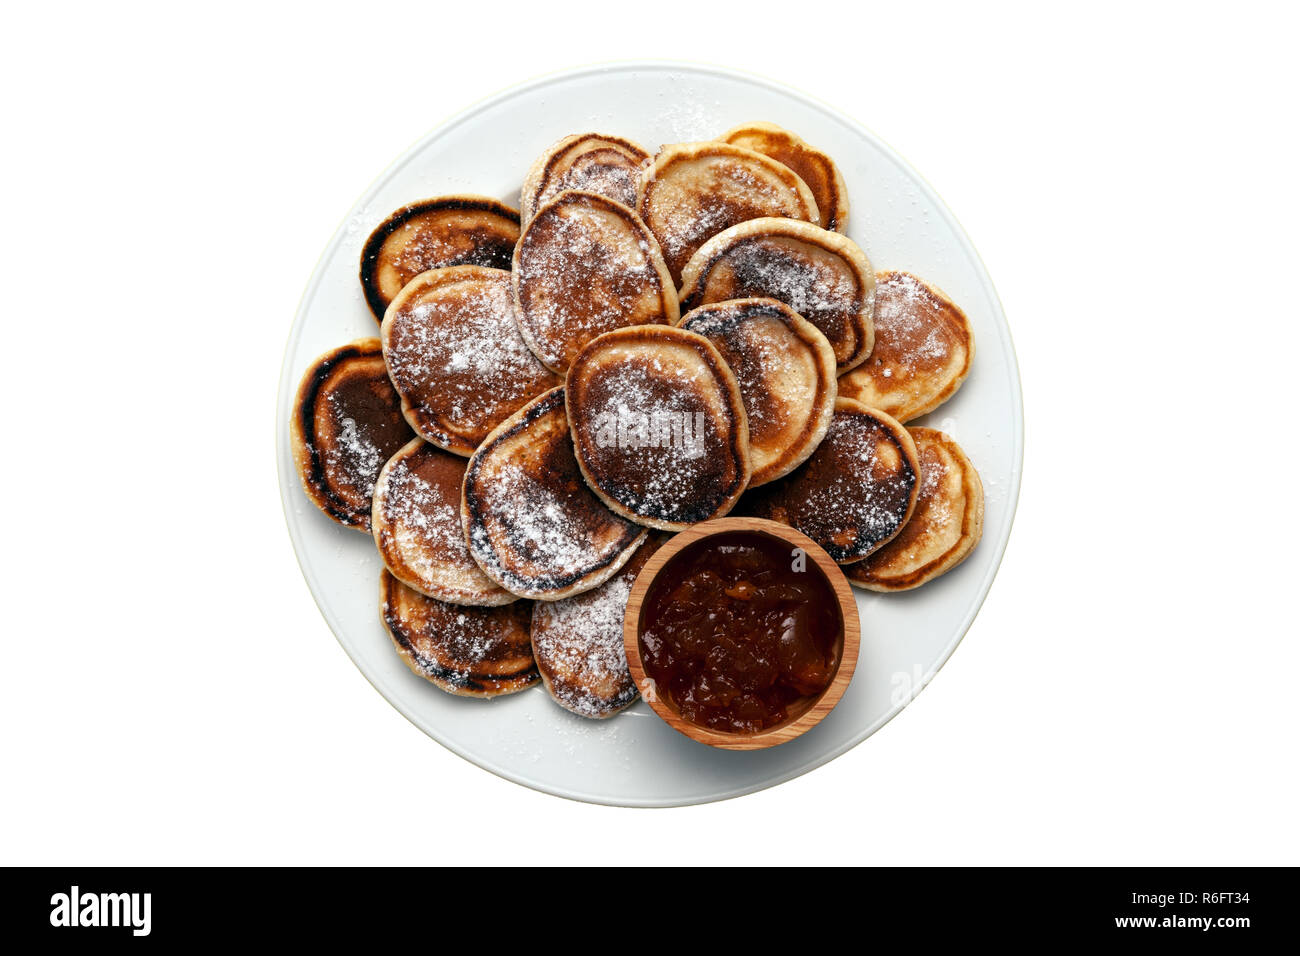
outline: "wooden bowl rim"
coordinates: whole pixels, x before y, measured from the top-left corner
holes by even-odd
[[[648,560],[633,583],[624,617],[624,646],[630,672],[643,697],[655,713],[677,731],[696,741],[723,749],[742,750],[764,749],[793,740],[817,725],[839,702],[852,679],[858,659],[861,638],[860,621],[853,590],[842,570],[818,544],[793,527],[765,519],[744,517],[723,517],[702,522],[678,533],[662,545]],[[645,597],[658,574],[672,557],[688,546],[708,537],[737,531],[756,531],[779,538],[804,551],[824,574],[839,602],[844,626],[843,647],[838,668],[831,682],[804,712],[792,720],[754,734],[736,734],[720,732],[689,722],[655,694],[646,692],[649,681],[640,657],[639,642],[639,622]]]

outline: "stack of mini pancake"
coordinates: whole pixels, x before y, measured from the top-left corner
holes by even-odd
[[[794,134],[770,123],[749,123],[710,141],[668,145],[653,154],[631,140],[595,132],[565,136],[526,172],[518,210],[491,198],[459,194],[415,202],[396,210],[374,230],[362,251],[359,282],[379,332],[320,356],[301,380],[291,426],[295,459],[308,497],[335,522],[372,535],[381,557],[380,614],[398,653],[414,673],[453,694],[492,699],[542,682],[556,703],[585,718],[608,718],[637,699],[623,650],[622,620],[633,580],[669,534],[732,512],[787,522],[823,546],[855,585],[884,592],[913,589],[957,566],[974,548],[982,531],[983,491],[974,466],[951,436],[911,423],[952,396],[969,374],[974,350],[971,327],[963,311],[936,287],[905,271],[877,271],[847,232],[850,202],[833,160]]]

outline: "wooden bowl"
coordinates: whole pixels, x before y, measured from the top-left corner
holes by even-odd
[[[728,517],[703,522],[675,535],[651,556],[633,584],[624,618],[624,644],[630,672],[643,697],[655,713],[676,730],[692,739],[715,747],[734,750],[764,749],[793,740],[820,722],[838,702],[851,681],[858,658],[861,634],[856,602],[851,587],[839,567],[822,548],[801,532],[780,523],[756,518]],[[671,703],[652,692],[653,682],[647,677],[640,654],[640,629],[642,606],[652,583],[668,562],[684,548],[709,536],[738,531],[753,531],[772,536],[804,551],[828,581],[838,600],[844,627],[839,665],[830,683],[808,708],[785,722],[752,734],[720,732],[691,722],[682,717]]]

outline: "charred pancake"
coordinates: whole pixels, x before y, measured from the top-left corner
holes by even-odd
[[[898,534],[915,509],[919,483],[919,464],[915,444],[905,428],[891,417],[851,400],[838,399],[828,434],[806,463],[786,477],[755,492],[742,503],[743,513],[789,524],[819,543],[838,564],[861,561]]]
[[[786,303],[825,335],[835,353],[839,374],[861,364],[872,351],[874,340],[872,316],[875,276],[868,258],[852,240],[812,224],[789,219],[765,218],[743,223],[714,236],[698,250],[683,271],[680,298],[682,311],[727,299],[766,296]]]
[[[383,468],[375,485],[372,525],[378,551],[391,573],[404,583],[426,595],[449,603],[485,606],[505,605],[518,599],[486,577],[467,551],[461,516],[461,492],[467,461],[417,437],[395,454]]]
[[[785,475],[807,459],[822,440],[832,418],[836,396],[835,357],[824,335],[790,308],[774,299],[757,298],[726,301],[701,307],[684,316],[679,327],[704,335],[716,346],[736,376],[747,415],[752,473],[748,487],[761,485]]]
[[[377,321],[382,321],[385,310],[404,285],[416,276],[432,269],[461,265],[473,265],[509,269],[513,250],[520,233],[519,212],[504,204],[486,197],[465,195],[440,197],[410,204],[395,211],[370,235],[361,253],[360,279],[366,300]]]
[[[414,673],[450,693],[461,696],[486,698],[515,693],[536,683],[539,678],[530,643],[531,603],[522,601],[499,607],[474,607],[450,604],[428,597],[400,582],[386,568],[380,571],[380,614],[400,657]]]
[[[495,429],[471,458],[466,471],[461,502],[461,515],[470,553],[488,577],[514,594],[545,600],[557,600],[598,586],[618,571],[644,538],[646,531],[610,512],[586,485],[574,459],[562,388],[556,388],[533,401]]]
[[[875,346],[868,360],[840,378],[840,394],[881,410],[904,422],[929,412],[948,399],[961,386],[969,372],[975,348],[966,314],[940,291],[907,272],[877,272],[874,315]]]
[[[624,326],[676,322],[679,316],[676,289],[653,236],[630,208],[593,192],[565,191],[541,207],[528,224],[515,250],[512,277],[522,335],[532,351],[546,367],[563,374],[579,350],[595,336]]]
[[[673,531],[729,512],[750,478],[748,425],[736,378],[716,348],[702,335],[669,326],[635,326],[607,333],[590,342],[572,363],[566,381],[566,399],[577,461],[588,484],[611,509],[636,523]]]
[[[790,168],[808,185],[815,198],[820,215],[819,224],[824,228],[842,233],[846,231],[849,207],[846,187],[836,164],[824,153],[813,148],[798,136],[774,124],[765,122],[753,122],[736,127],[719,137],[721,141],[762,153]]]
[[[649,160],[649,153],[638,144],[629,140],[593,133],[570,135],[558,141],[539,157],[526,176],[521,194],[521,212],[523,224],[527,225],[539,208],[561,192],[572,189],[593,192],[630,207],[635,206],[637,183],[640,167]]]
[[[508,271],[474,266],[460,266],[427,271],[406,285],[390,305],[380,329],[389,376],[401,397],[403,413],[417,433],[435,445],[467,457],[500,422],[537,395],[559,384],[557,377],[538,362],[519,333]]]
[[[681,275],[681,309],[687,312],[711,302],[760,296],[779,300],[817,326],[835,351],[836,370],[842,374],[865,360],[876,340],[871,318],[877,280],[866,255],[853,240],[806,222],[786,219],[757,219],[721,232],[696,251]]]
[[[764,217],[789,217],[814,223],[820,219],[816,201],[808,186],[788,167],[755,151],[715,141],[673,145],[664,148],[641,172],[637,196],[637,212],[658,240],[673,279],[680,282],[684,266],[699,247],[716,234],[738,223]]]
[[[845,569],[850,582],[874,591],[900,591],[915,588],[941,575],[961,563],[973,550],[982,535],[984,508],[982,483],[974,466],[955,441],[939,430],[919,428],[908,429],[915,442],[920,462],[921,481],[916,508],[912,516],[896,537],[866,559]]]
[[[291,445],[295,464],[309,499],[329,517],[344,526],[370,531],[372,491],[383,464],[413,436],[402,414],[400,401],[387,376],[378,338],[362,339],[319,356],[304,375],[297,390],[291,426]]]
[[[661,541],[652,535],[616,575],[593,590],[560,601],[534,603],[531,632],[533,651],[544,686],[559,705],[578,715],[595,719],[608,718],[633,703],[640,695],[630,673],[624,648],[623,631],[624,617],[633,582]]]

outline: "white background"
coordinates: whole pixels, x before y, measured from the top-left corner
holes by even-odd
[[[460,863],[485,859],[577,862],[1148,863],[1298,863],[1296,401],[1300,201],[1294,6],[1085,4],[1067,16],[1040,5],[908,4],[432,4],[41,7],[8,12],[0,49],[4,112],[0,217],[5,288],[3,665],[0,669],[0,863]],[[669,812],[601,809],[531,792],[463,763],[408,724],[360,677],[317,613],[291,553],[275,484],[273,404],[281,351],[300,293],[325,242],[365,185],[426,130],[483,96],[542,73],[594,60],[669,56],[750,70],[795,85],[857,117],[903,154],[940,192],[980,249],[1010,318],[1024,380],[1027,447],[1019,516],[998,581],[968,637],[927,690],[884,730],[830,765],[761,795]]]

